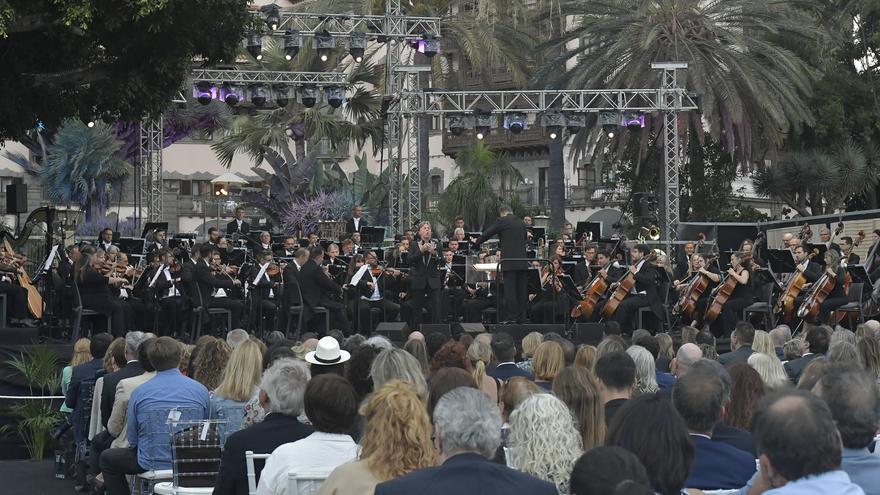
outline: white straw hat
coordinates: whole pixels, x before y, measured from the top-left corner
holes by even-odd
[[[315,351],[312,351],[306,354],[305,359],[308,362],[315,365],[332,365],[342,363],[346,361],[350,358],[350,352],[341,349],[338,341],[334,337],[327,336],[320,339]]]

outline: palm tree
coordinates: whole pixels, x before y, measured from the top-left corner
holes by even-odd
[[[507,192],[522,181],[519,171],[502,156],[497,155],[479,142],[473,147],[458,152],[455,160],[457,175],[449,185],[439,203],[439,213],[445,224],[451,225],[454,218],[459,215],[463,216],[467,225],[480,230],[491,221],[499,203]]]
[[[792,153],[778,164],[758,172],[755,177],[756,192],[760,195],[784,202],[802,216],[829,214],[842,207],[849,196],[863,194],[877,187],[880,161],[880,151],[872,148],[866,152],[862,147],[852,142],[846,142],[837,149],[831,152],[821,149],[815,149]]]
[[[131,166],[121,157],[122,141],[118,140],[114,129],[98,121],[92,129],[78,119],[72,119],[64,122],[55,137],[54,142],[48,148],[42,171],[42,178],[49,197],[53,202],[65,204],[75,203],[81,205],[87,222],[104,216],[109,205],[111,192],[119,189],[131,172]]]

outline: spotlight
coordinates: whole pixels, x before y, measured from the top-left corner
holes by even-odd
[[[272,4],[261,7],[260,9],[264,16],[265,22],[267,26],[270,30],[275,31],[278,29],[280,22],[280,7],[276,4]]]
[[[345,98],[345,92],[344,88],[337,86],[329,86],[325,88],[325,97],[328,104],[333,108],[339,108],[342,104]]]
[[[523,130],[528,128],[528,124],[526,115],[522,113],[517,112],[509,114],[505,117],[504,127],[508,129],[512,134],[520,134]]]
[[[579,113],[567,113],[565,116],[566,124],[566,128],[570,135],[576,135],[580,130],[586,126],[586,118],[585,114]]]
[[[361,32],[352,32],[349,39],[349,52],[355,62],[359,63],[363,61],[366,43],[365,33]]]
[[[237,85],[231,85],[226,83],[221,86],[220,94],[221,99],[229,106],[236,106],[239,102],[243,100],[243,92],[241,87]]]
[[[193,95],[200,104],[204,105],[208,105],[213,99],[217,97],[217,88],[213,83],[206,81],[200,81],[193,84]]]
[[[87,119],[89,120],[86,123],[87,127],[92,128],[95,126],[95,121],[91,119]]]
[[[262,108],[267,102],[269,97],[269,93],[265,86],[261,85],[255,85],[250,88],[251,95],[250,100],[256,108]]]
[[[262,60],[262,36],[257,33],[253,33],[248,36],[246,49],[258,61]]]
[[[597,123],[602,126],[603,131],[609,139],[613,138],[621,120],[619,114],[616,112],[611,112],[608,111],[604,112],[600,112],[598,116]]]
[[[550,140],[556,140],[560,138],[562,133],[563,125],[565,122],[564,116],[556,110],[549,110],[541,115],[541,124],[545,129]]]
[[[491,113],[478,110],[475,113],[475,123],[474,127],[476,132],[476,139],[481,140],[491,132],[492,118]]]
[[[620,125],[625,127],[629,130],[633,131],[645,127],[645,115],[641,113],[635,112],[625,112],[622,117]]]
[[[286,60],[291,60],[298,54],[302,44],[302,40],[299,31],[288,30],[284,36],[284,51]]]
[[[302,103],[305,107],[310,108],[314,107],[317,101],[319,95],[317,86],[301,86],[299,89],[300,98]]]
[[[448,117],[448,122],[447,126],[452,135],[460,136],[466,128],[465,115],[455,114]]]
[[[289,102],[289,90],[288,86],[284,85],[278,85],[273,87],[273,94],[274,100],[279,107],[286,107]]]
[[[314,42],[314,47],[317,51],[319,57],[322,62],[327,62],[335,45],[335,40],[326,29],[321,33],[316,33],[313,38]]]
[[[434,35],[427,34],[423,34],[422,39],[418,41],[416,50],[422,53],[429,58],[433,58],[439,51],[439,42]]]

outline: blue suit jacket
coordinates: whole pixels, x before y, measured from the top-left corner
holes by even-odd
[[[502,381],[506,381],[515,376],[522,376],[530,380],[534,380],[532,374],[518,367],[514,364],[507,363],[497,367],[488,373],[491,377]]]
[[[453,456],[440,466],[418,470],[399,478],[378,484],[375,490],[375,495],[470,495],[558,495],[556,487],[551,483],[537,479],[528,475],[499,464],[493,463],[479,454],[465,453]]]
[[[724,443],[713,441],[703,436],[691,435],[695,448],[695,457],[689,477],[685,484],[687,488],[710,489],[735,489],[743,487],[749,481],[756,471],[755,460],[752,455]]]

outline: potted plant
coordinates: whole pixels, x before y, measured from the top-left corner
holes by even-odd
[[[23,399],[9,408],[11,415],[17,419],[16,424],[3,426],[0,430],[4,433],[15,431],[24,443],[32,460],[43,459],[47,448],[51,440],[50,433],[60,420],[60,413],[56,405],[49,399]],[[30,398],[56,393],[60,387],[59,361],[57,355],[45,345],[37,345],[22,353],[20,357],[7,360],[6,364],[19,372],[27,384]]]

